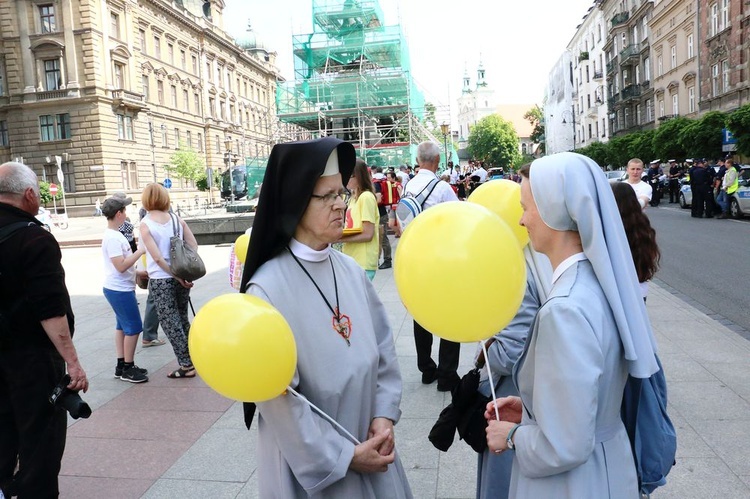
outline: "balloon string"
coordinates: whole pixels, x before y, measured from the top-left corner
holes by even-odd
[[[289,386],[286,389],[298,398],[309,405],[312,409],[325,419],[336,427],[347,437],[356,445],[362,443],[358,440],[347,430],[336,421],[315,405],[307,399],[301,394]]]
[[[500,421],[499,411],[497,406],[495,390],[495,385],[491,371],[487,348],[484,341],[480,341],[483,350],[485,361],[485,365],[487,369],[491,393],[496,416],[496,420]]]

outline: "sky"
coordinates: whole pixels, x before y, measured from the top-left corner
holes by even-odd
[[[439,115],[450,113],[455,119],[464,70],[468,70],[472,87],[476,82],[476,72],[481,56],[488,84],[495,89],[498,103],[519,104],[542,104],[550,70],[562,54],[594,0],[462,0],[448,3],[425,0],[380,0],[386,25],[401,24],[409,44],[414,79],[425,94],[425,99],[437,106]],[[278,52],[277,63],[285,79],[293,79],[292,35],[312,32],[312,0],[225,0],[224,29],[235,37],[245,34],[248,20],[269,49]]]

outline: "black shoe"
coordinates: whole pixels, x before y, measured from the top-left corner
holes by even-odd
[[[116,378],[120,378],[123,374],[124,370],[124,366],[116,366],[114,377]],[[133,366],[136,370],[144,375],[148,375],[148,370],[144,368],[141,368],[136,365]]]
[[[123,371],[122,375],[120,377],[121,380],[133,383],[141,383],[146,382],[149,380],[146,374],[141,371],[144,371],[136,366],[133,366],[128,369]]]
[[[432,383],[437,379],[437,375],[436,371],[429,371],[431,372],[426,372],[422,373],[422,383],[426,385],[428,385]]]
[[[727,219],[728,217],[729,216],[725,213],[721,213],[721,214],[716,217],[716,218],[721,219]]]
[[[391,261],[384,261],[383,263],[379,265],[378,269],[383,270],[392,268],[392,264]]]

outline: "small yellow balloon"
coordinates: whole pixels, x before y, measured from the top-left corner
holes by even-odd
[[[488,209],[502,218],[513,232],[518,241],[523,248],[529,241],[527,229],[519,225],[520,220],[523,212],[520,202],[520,184],[506,179],[500,179],[484,183],[478,188],[472,192],[468,199],[468,201],[481,205]]]
[[[260,402],[274,398],[282,393],[292,380],[297,362],[296,344],[290,327],[279,311],[260,298],[245,294],[231,293],[214,298],[201,308],[195,317],[190,329],[189,340],[189,350],[198,374],[212,389],[231,399],[247,402]]]
[[[526,266],[522,250],[512,231],[503,220],[476,203],[450,202],[431,207],[412,221],[402,235],[394,260],[394,277],[402,301],[415,320],[430,332],[448,340],[459,342],[471,342],[486,339],[500,332],[514,317],[522,301],[526,287]],[[444,305],[456,299],[466,300],[470,305],[466,311]]]
[[[241,234],[236,240],[234,246],[234,251],[239,261],[244,264],[246,259],[250,238],[249,234]]]

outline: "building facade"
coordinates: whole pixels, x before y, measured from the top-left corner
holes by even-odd
[[[603,49],[607,41],[606,23],[602,11],[594,4],[587,12],[567,48],[571,55],[571,68],[573,84],[572,94],[575,117],[575,148],[584,147],[594,142],[606,142],[608,138],[608,119],[607,94],[604,76],[605,64],[605,53]]]
[[[695,119],[699,110],[699,89],[697,84],[699,39],[697,27],[696,0],[657,0],[654,6],[653,15],[649,23],[652,39],[650,44],[654,63],[652,69],[656,119],[661,123],[673,117],[682,116]]]
[[[575,143],[574,137],[575,131],[574,127],[576,112],[573,99],[574,88],[573,83],[572,56],[570,51],[565,50],[562,54],[549,73],[548,82],[545,93],[544,109],[545,131],[545,145],[547,154],[552,154],[560,152],[573,150]]]
[[[275,54],[259,46],[252,33],[239,46],[223,29],[223,1],[101,0],[78,2],[72,0],[22,0],[0,4],[0,23],[4,28],[0,40],[0,161],[21,158],[45,180],[57,180],[58,165],[63,173],[69,214],[89,215],[95,202],[118,190],[137,197],[147,183],[167,179],[169,158],[180,147],[194,149],[215,172],[248,158],[267,155],[275,137],[282,133],[275,120],[275,88],[279,75],[274,63]],[[194,183],[174,178],[172,184],[174,198],[194,196]]]
[[[649,22],[652,16],[653,0],[605,0],[599,4],[605,19],[609,19],[609,33],[605,47],[607,63],[606,67],[610,130],[612,136],[622,135],[641,130],[654,128],[656,119],[654,112],[654,91],[652,77],[652,59]]]
[[[704,112],[716,110],[731,111],[750,102],[750,77],[748,63],[750,56],[750,5],[741,0],[698,0],[697,5],[699,52],[699,65],[698,76],[700,92],[700,111]]]

